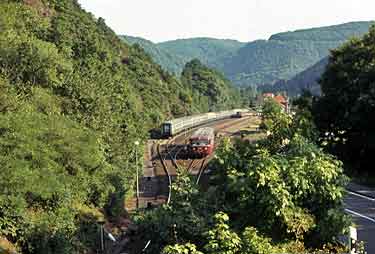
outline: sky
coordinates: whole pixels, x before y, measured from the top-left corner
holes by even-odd
[[[261,39],[267,39],[273,34],[287,31],[338,24],[354,21],[364,21],[375,20],[375,0],[369,0],[239,0],[78,0],[84,9],[94,14],[94,16],[104,18],[106,22],[117,34],[143,37],[154,42],[159,42],[177,39],[197,37],[208,37],[224,39],[233,39],[245,42]]]

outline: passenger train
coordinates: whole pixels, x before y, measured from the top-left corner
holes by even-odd
[[[162,125],[162,135],[165,137],[170,137],[175,135],[185,130],[193,128],[211,122],[221,120],[228,118],[237,117],[241,117],[245,113],[250,111],[246,109],[233,109],[233,110],[218,112],[213,112],[195,115],[186,117],[178,118],[168,121],[164,122]]]
[[[193,133],[189,140],[189,156],[195,158],[202,158],[212,154],[215,144],[215,136],[214,129],[209,127],[203,127],[205,128],[200,128]]]

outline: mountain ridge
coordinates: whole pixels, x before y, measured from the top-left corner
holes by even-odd
[[[328,63],[328,57],[326,57],[316,63],[312,66],[301,72],[292,78],[288,80],[280,80],[272,84],[268,84],[261,87],[262,92],[271,92],[275,93],[282,92],[287,92],[288,95],[294,97],[300,95],[304,90],[308,90],[314,95],[319,96],[321,93],[320,85],[319,84],[319,80],[321,76],[324,71],[326,66]]]
[[[365,26],[369,23],[374,23],[374,21],[369,20],[367,21],[357,21],[347,22],[339,24],[325,26],[319,27],[315,27],[303,29],[300,29],[289,31],[277,33],[273,35],[270,36],[269,40],[282,40],[282,38],[291,33],[295,34],[299,34],[307,32],[312,33],[310,32],[318,31],[321,29],[330,30],[334,32],[336,28],[347,28],[345,29],[353,28],[353,26],[358,26],[365,25]],[[319,39],[321,40],[319,41],[325,41],[323,40]],[[330,40],[325,40],[328,41]]]
[[[374,21],[355,21],[336,25],[317,27],[277,33],[270,36],[268,40],[257,40],[245,43],[229,39],[218,39],[206,37],[197,37],[189,39],[180,39],[152,44],[153,47],[162,49],[166,54],[177,59],[172,67],[161,60],[157,62],[169,71],[179,75],[183,67],[183,64],[195,58],[199,59],[203,63],[224,73],[226,77],[238,86],[261,86],[265,84],[272,84],[280,80],[289,80],[299,73],[310,67],[328,55],[330,50],[339,46],[354,36],[360,36],[367,32],[370,26],[374,24]],[[146,45],[145,50],[157,59],[153,50]]]
[[[140,37],[130,36],[119,36],[122,40],[129,44],[139,44],[146,52],[152,56],[154,61],[160,65],[162,65],[164,69],[174,74],[179,75],[185,63],[182,58],[177,55],[173,55],[169,52],[163,49],[156,44],[149,40]]]
[[[370,27],[375,22],[364,22],[351,22],[338,25],[307,29],[290,32],[279,33],[271,36],[269,40],[261,40],[250,42],[238,51],[234,56],[227,59],[222,70],[227,76],[231,80],[238,85],[243,85],[247,86],[252,85],[262,86],[263,84],[272,83],[282,79],[289,79],[308,68],[323,58],[329,55],[329,50],[340,46],[346,41],[354,36],[360,36],[367,32]]]

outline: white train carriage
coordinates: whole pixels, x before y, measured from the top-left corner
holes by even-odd
[[[183,130],[190,129],[194,127],[214,121],[232,117],[239,112],[249,112],[245,109],[236,109],[232,110],[219,112],[213,112],[185,117],[175,119],[162,123],[162,132],[163,136],[168,137],[173,136],[183,131]]]

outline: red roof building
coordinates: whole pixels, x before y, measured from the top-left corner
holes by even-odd
[[[288,112],[289,109],[288,108],[289,104],[288,106],[288,99],[286,98],[282,95],[276,95],[276,96],[272,93],[265,93],[264,95],[263,93],[263,98],[273,98],[273,100],[274,100],[283,107],[286,112]]]
[[[274,100],[285,107],[287,104],[287,100],[283,97],[285,96],[279,95],[278,95],[274,97]]]

